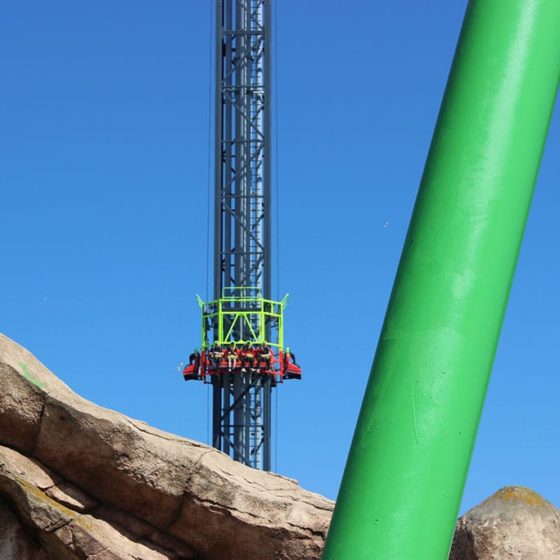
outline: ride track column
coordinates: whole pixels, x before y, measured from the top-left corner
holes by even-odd
[[[560,0],[474,0],[469,3],[377,349],[322,560],[447,560],[479,421],[560,77]]]

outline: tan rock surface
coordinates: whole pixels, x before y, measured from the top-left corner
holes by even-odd
[[[101,408],[79,397],[22,347],[0,334],[0,560],[308,560],[319,559],[334,503],[300,488],[293,480],[244,467],[208,446],[161,431],[113,411]],[[458,522],[450,560],[560,560],[560,510],[527,488],[504,488],[465,515]]]
[[[521,487],[507,487],[500,490],[460,518],[457,525],[450,560],[560,560],[560,510],[532,490]]]
[[[48,559],[147,559],[196,558],[208,560],[269,560],[319,558],[333,506],[331,501],[302,489],[295,482],[279,476],[254,470],[236,463],[212,448],[150,427],[116,412],[99,407],[77,396],[31,354],[8,338],[0,334],[0,505],[0,514],[5,521],[0,546],[11,547],[16,535],[27,534],[32,558],[43,559],[33,551],[44,550]],[[25,559],[27,552],[14,551],[0,557]]]

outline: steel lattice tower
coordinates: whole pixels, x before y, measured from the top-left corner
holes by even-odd
[[[224,294],[224,288],[243,287],[260,289],[265,298],[271,299],[270,253],[271,185],[270,176],[270,0],[218,0],[216,10],[215,205],[214,256],[214,295],[217,300]],[[233,375],[227,374],[213,378],[213,445],[243,463],[258,468],[270,470],[271,397],[271,379],[245,372]],[[244,332],[237,332],[234,338],[245,339]]]
[[[198,298],[202,313],[202,341],[200,353],[194,353],[183,373],[185,380],[202,380],[213,385],[213,445],[246,465],[265,470],[271,469],[271,392],[276,385],[287,379],[301,379],[301,371],[289,349],[284,349],[283,314],[288,300],[275,301],[271,299],[271,124],[270,105],[271,79],[270,0],[217,0],[216,9],[215,138],[214,257],[214,301],[205,302]]]

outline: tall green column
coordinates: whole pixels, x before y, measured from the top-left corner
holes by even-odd
[[[560,0],[474,0],[469,3],[373,365],[322,560],[443,560],[447,558],[518,254],[560,76]]]

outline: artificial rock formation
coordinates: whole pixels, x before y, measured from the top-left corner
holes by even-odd
[[[507,487],[500,490],[460,518],[457,525],[450,560],[560,560],[560,510],[531,490],[523,487]]]
[[[208,446],[163,432],[113,411],[99,407],[77,396],[31,354],[8,338],[0,335],[0,559],[5,560],[133,560],[195,559],[206,560],[244,560],[319,559],[333,505],[331,501],[300,488],[296,482],[277,475],[254,470],[233,461],[224,454]]]
[[[0,334],[0,560],[319,560],[334,503],[300,488],[294,481],[240,465],[211,447],[157,430],[116,412],[101,408],[77,396],[26,350]],[[560,511],[538,495],[525,488],[505,488],[466,514],[458,522],[450,560],[560,560]]]

